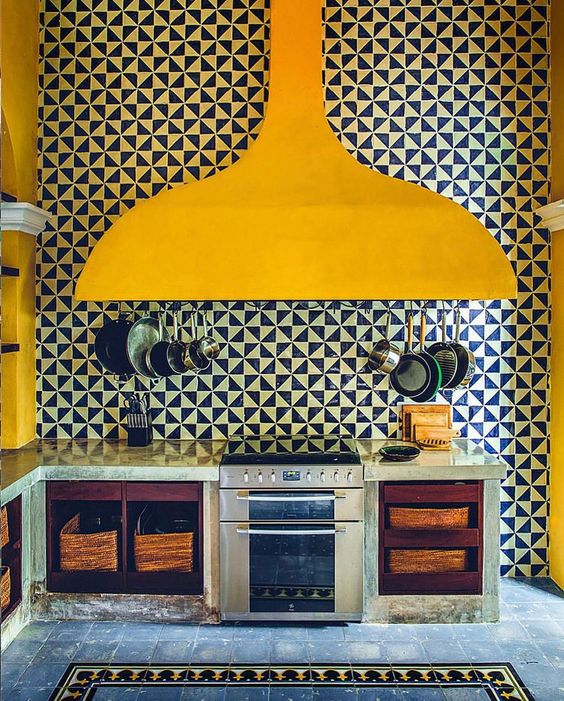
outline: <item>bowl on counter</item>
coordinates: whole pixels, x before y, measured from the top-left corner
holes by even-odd
[[[380,448],[379,452],[385,461],[394,462],[407,462],[413,460],[418,457],[421,451],[417,447],[409,445],[391,445]]]

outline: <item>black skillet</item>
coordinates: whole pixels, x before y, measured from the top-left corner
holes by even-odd
[[[419,355],[427,363],[429,370],[429,381],[426,387],[418,394],[410,398],[417,402],[427,402],[435,397],[441,385],[442,377],[441,367],[435,357],[428,352],[425,348],[426,328],[426,311],[424,308],[421,313],[420,342],[420,348]]]
[[[414,398],[423,392],[429,385],[432,379],[431,372],[431,367],[425,356],[412,350],[413,342],[413,314],[410,310],[407,321],[407,332],[406,351],[401,357],[398,364],[390,375],[390,381],[393,388],[397,393],[409,398]]]
[[[460,344],[460,328],[461,312],[459,304],[456,313],[456,331],[455,340],[452,346],[457,356],[457,369],[452,379],[444,388],[453,389],[464,388],[470,383],[475,373],[476,368],[475,357],[472,351]]]
[[[112,320],[107,323],[97,332],[94,345],[94,348],[97,359],[105,370],[115,375],[131,375],[136,372],[130,361],[127,352],[127,340],[129,332],[133,324],[120,310],[118,313],[118,318]]]
[[[454,376],[457,368],[458,362],[457,354],[452,343],[447,342],[446,335],[446,315],[443,303],[441,320],[442,334],[441,341],[434,342],[428,349],[429,354],[433,356],[438,363],[441,369],[442,378],[441,383],[441,388],[446,388]]]

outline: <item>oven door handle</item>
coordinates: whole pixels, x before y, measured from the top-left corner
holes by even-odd
[[[245,525],[238,525],[236,531],[238,534],[245,535],[254,535],[258,534],[263,535],[316,535],[333,535],[346,534],[347,530],[345,526],[335,526],[334,528],[322,529],[310,529],[306,528],[302,529],[287,530],[283,529],[253,528]]]
[[[241,490],[236,493],[237,500],[249,501],[272,502],[303,502],[326,501],[334,501],[338,498],[346,498],[346,493],[344,490],[335,492],[330,494],[325,494],[314,496],[305,496],[261,495],[250,495],[248,490]]]

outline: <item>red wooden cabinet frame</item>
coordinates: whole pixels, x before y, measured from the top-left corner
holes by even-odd
[[[482,594],[483,553],[483,484],[479,482],[411,482],[391,483],[380,483],[379,500],[379,546],[378,550],[379,590],[380,595],[405,594]],[[417,549],[463,548],[468,550],[469,566],[467,571],[439,573],[393,573],[386,571],[386,554],[390,548]],[[388,522],[388,510],[390,506],[446,508],[467,505],[471,508],[469,528],[449,529],[404,529],[390,528]]]
[[[167,482],[52,481],[47,484],[47,590],[58,592],[103,593],[201,594],[203,590],[203,514],[202,483]],[[165,572],[136,572],[133,561],[133,535],[138,516],[143,506],[154,502],[184,502],[197,511],[196,521],[194,571],[189,573],[169,571]],[[70,517],[93,504],[99,510],[115,522],[118,529],[118,551],[119,563],[117,572],[61,571],[59,567],[59,537],[61,528]]]
[[[8,606],[2,610],[1,616],[4,621],[17,607],[22,602],[22,498],[21,494],[5,504],[7,512],[9,537],[8,543],[2,547],[1,554],[1,565],[10,568],[10,600]]]

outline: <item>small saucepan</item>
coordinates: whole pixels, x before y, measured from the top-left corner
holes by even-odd
[[[391,311],[388,309],[387,314],[385,332],[383,338],[378,341],[370,353],[368,359],[368,365],[374,371],[387,374],[392,372],[397,366],[401,357],[401,351],[397,346],[390,342]]]
[[[108,322],[97,332],[94,345],[95,355],[102,366],[106,371],[115,375],[119,375],[128,376],[134,374],[135,369],[129,359],[127,352],[127,343],[128,335],[133,324],[131,320],[127,319],[125,314],[121,313],[121,304],[118,313],[118,318]]]
[[[220,346],[217,340],[208,334],[207,317],[206,311],[202,313],[203,327],[204,336],[199,341],[199,351],[202,356],[211,360],[217,358],[220,352]]]
[[[211,363],[211,359],[201,354],[200,349],[200,343],[197,337],[195,326],[194,317],[194,313],[191,318],[191,332],[192,338],[191,342],[187,344],[183,359],[185,365],[187,369],[199,372],[208,368]]]

